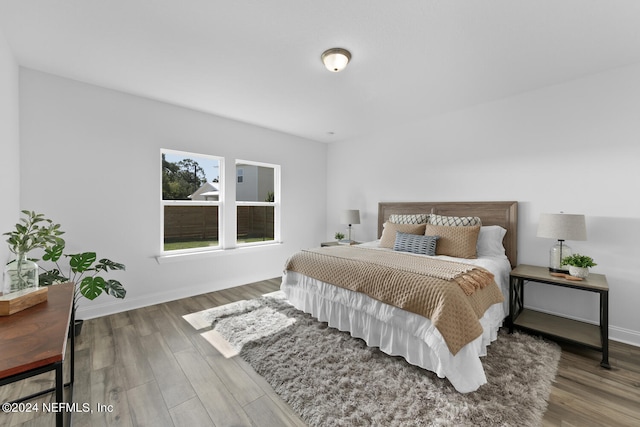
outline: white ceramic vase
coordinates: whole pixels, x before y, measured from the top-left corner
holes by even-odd
[[[582,278],[586,278],[589,274],[589,270],[587,267],[583,267],[569,266],[569,274],[572,276]]]

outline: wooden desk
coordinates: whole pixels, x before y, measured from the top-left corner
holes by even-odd
[[[42,391],[36,394],[24,397],[14,402],[21,402],[52,391],[56,392],[56,402],[62,403],[64,387],[63,378],[63,366],[70,324],[72,324],[74,315],[74,283],[51,286],[48,291],[48,300],[44,302],[9,316],[0,317],[0,386],[8,384],[50,371],[55,371],[55,388]],[[74,357],[73,353],[74,337],[71,333],[71,367],[70,384],[73,384],[73,373]],[[63,418],[63,412],[59,410],[56,414],[56,426],[62,426]]]

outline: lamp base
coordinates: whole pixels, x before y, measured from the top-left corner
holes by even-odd
[[[555,245],[551,247],[550,251],[549,264],[549,272],[568,274],[568,266],[562,264],[562,260],[566,257],[572,255],[572,251],[570,247],[562,243],[565,241],[559,239]]]

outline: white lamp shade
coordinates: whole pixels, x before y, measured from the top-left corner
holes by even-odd
[[[543,213],[540,217],[537,232],[537,237],[558,239],[559,240],[571,240],[582,241],[587,240],[585,217],[584,215],[570,214],[555,214]]]
[[[321,57],[323,63],[327,69],[332,72],[338,72],[344,69],[347,65],[351,57],[350,52],[344,49],[340,48],[332,48],[324,52]]]
[[[343,224],[360,224],[360,217],[359,210],[345,210],[341,213],[340,222]]]

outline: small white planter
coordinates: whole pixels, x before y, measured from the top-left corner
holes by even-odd
[[[589,269],[585,267],[583,267],[569,266],[569,272],[571,276],[582,278],[586,278],[589,274]]]

